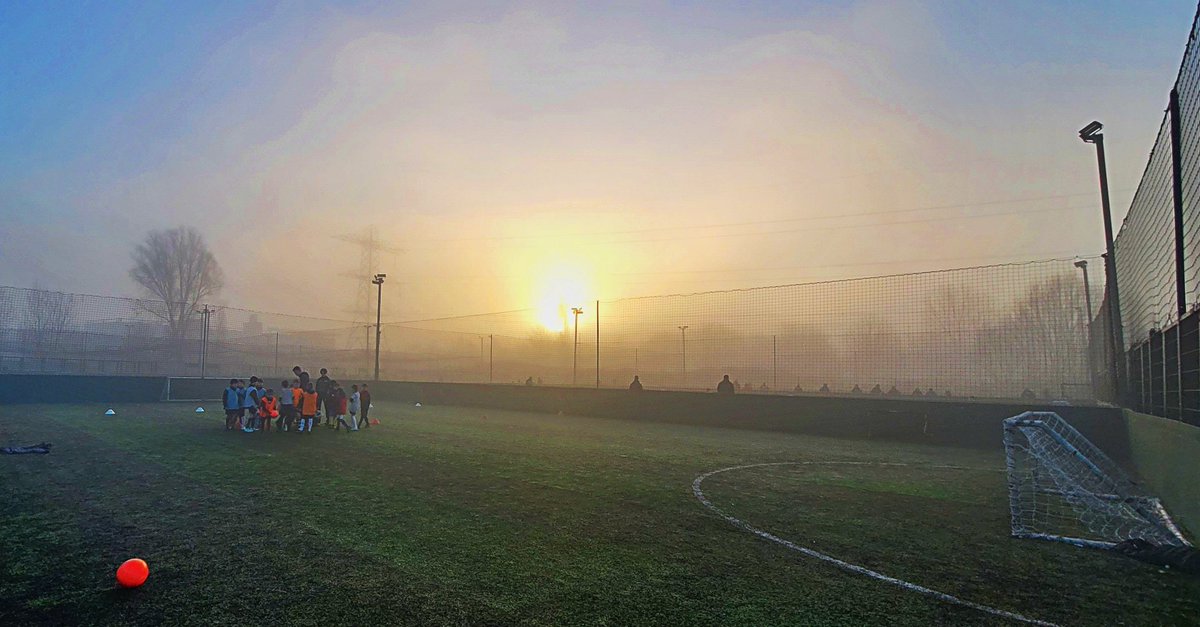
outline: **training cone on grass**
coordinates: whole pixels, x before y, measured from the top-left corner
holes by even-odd
[[[197,407],[195,411],[195,413],[205,413],[205,409],[202,407]]]
[[[127,588],[134,588],[142,585],[148,577],[149,571],[147,563],[143,560],[138,558],[134,558],[126,561],[116,570],[116,579],[121,586]]]
[[[415,402],[415,407],[422,407],[422,404],[418,402],[416,404]]]
[[[104,415],[109,416],[116,415],[116,413],[113,409],[109,408],[104,414]]]
[[[371,425],[379,425],[381,424],[379,420],[380,419],[371,419]]]

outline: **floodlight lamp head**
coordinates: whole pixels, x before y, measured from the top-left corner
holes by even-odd
[[[1087,265],[1087,260],[1081,259],[1074,262],[1074,267],[1080,268],[1082,269],[1086,269]]]
[[[1102,134],[1099,132],[1103,129],[1103,125],[1098,121],[1093,121],[1079,131],[1079,135],[1082,140],[1087,143],[1095,143],[1098,138],[1102,138]]]

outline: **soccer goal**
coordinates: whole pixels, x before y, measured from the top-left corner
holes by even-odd
[[[1158,500],[1144,492],[1106,455],[1054,412],[1026,412],[1004,420],[1003,427],[1011,517],[1011,532],[1014,537],[1061,541],[1080,546],[1109,549],[1128,541],[1147,543],[1159,547],[1190,546]]]

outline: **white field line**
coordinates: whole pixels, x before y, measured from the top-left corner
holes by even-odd
[[[841,465],[898,467],[912,464],[847,461],[814,461],[810,462],[781,462],[741,465],[714,470],[697,476],[692,485],[693,493],[702,505],[715,513],[736,527],[769,541],[777,543],[802,554],[831,564],[845,571],[862,575],[914,592],[952,604],[967,607],[992,615],[1034,625],[1057,627],[1055,623],[1048,622],[977,603],[880,573],[800,545],[757,528],[724,512],[707,499],[701,488],[702,482],[709,477],[721,473],[759,467],[794,465]],[[922,468],[968,470],[995,470],[946,465],[918,465]]]

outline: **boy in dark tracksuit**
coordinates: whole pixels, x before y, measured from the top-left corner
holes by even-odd
[[[315,381],[315,390],[318,396],[319,407],[324,410],[326,426],[330,426],[332,417],[336,412],[337,408],[332,405],[333,401],[331,397],[332,393],[332,380],[327,376],[328,370],[321,367],[320,372],[321,376]]]
[[[225,411],[226,419],[225,427],[226,431],[233,430],[238,418],[238,414],[241,404],[237,388],[237,379],[231,379],[227,388],[223,392],[223,407]]]

